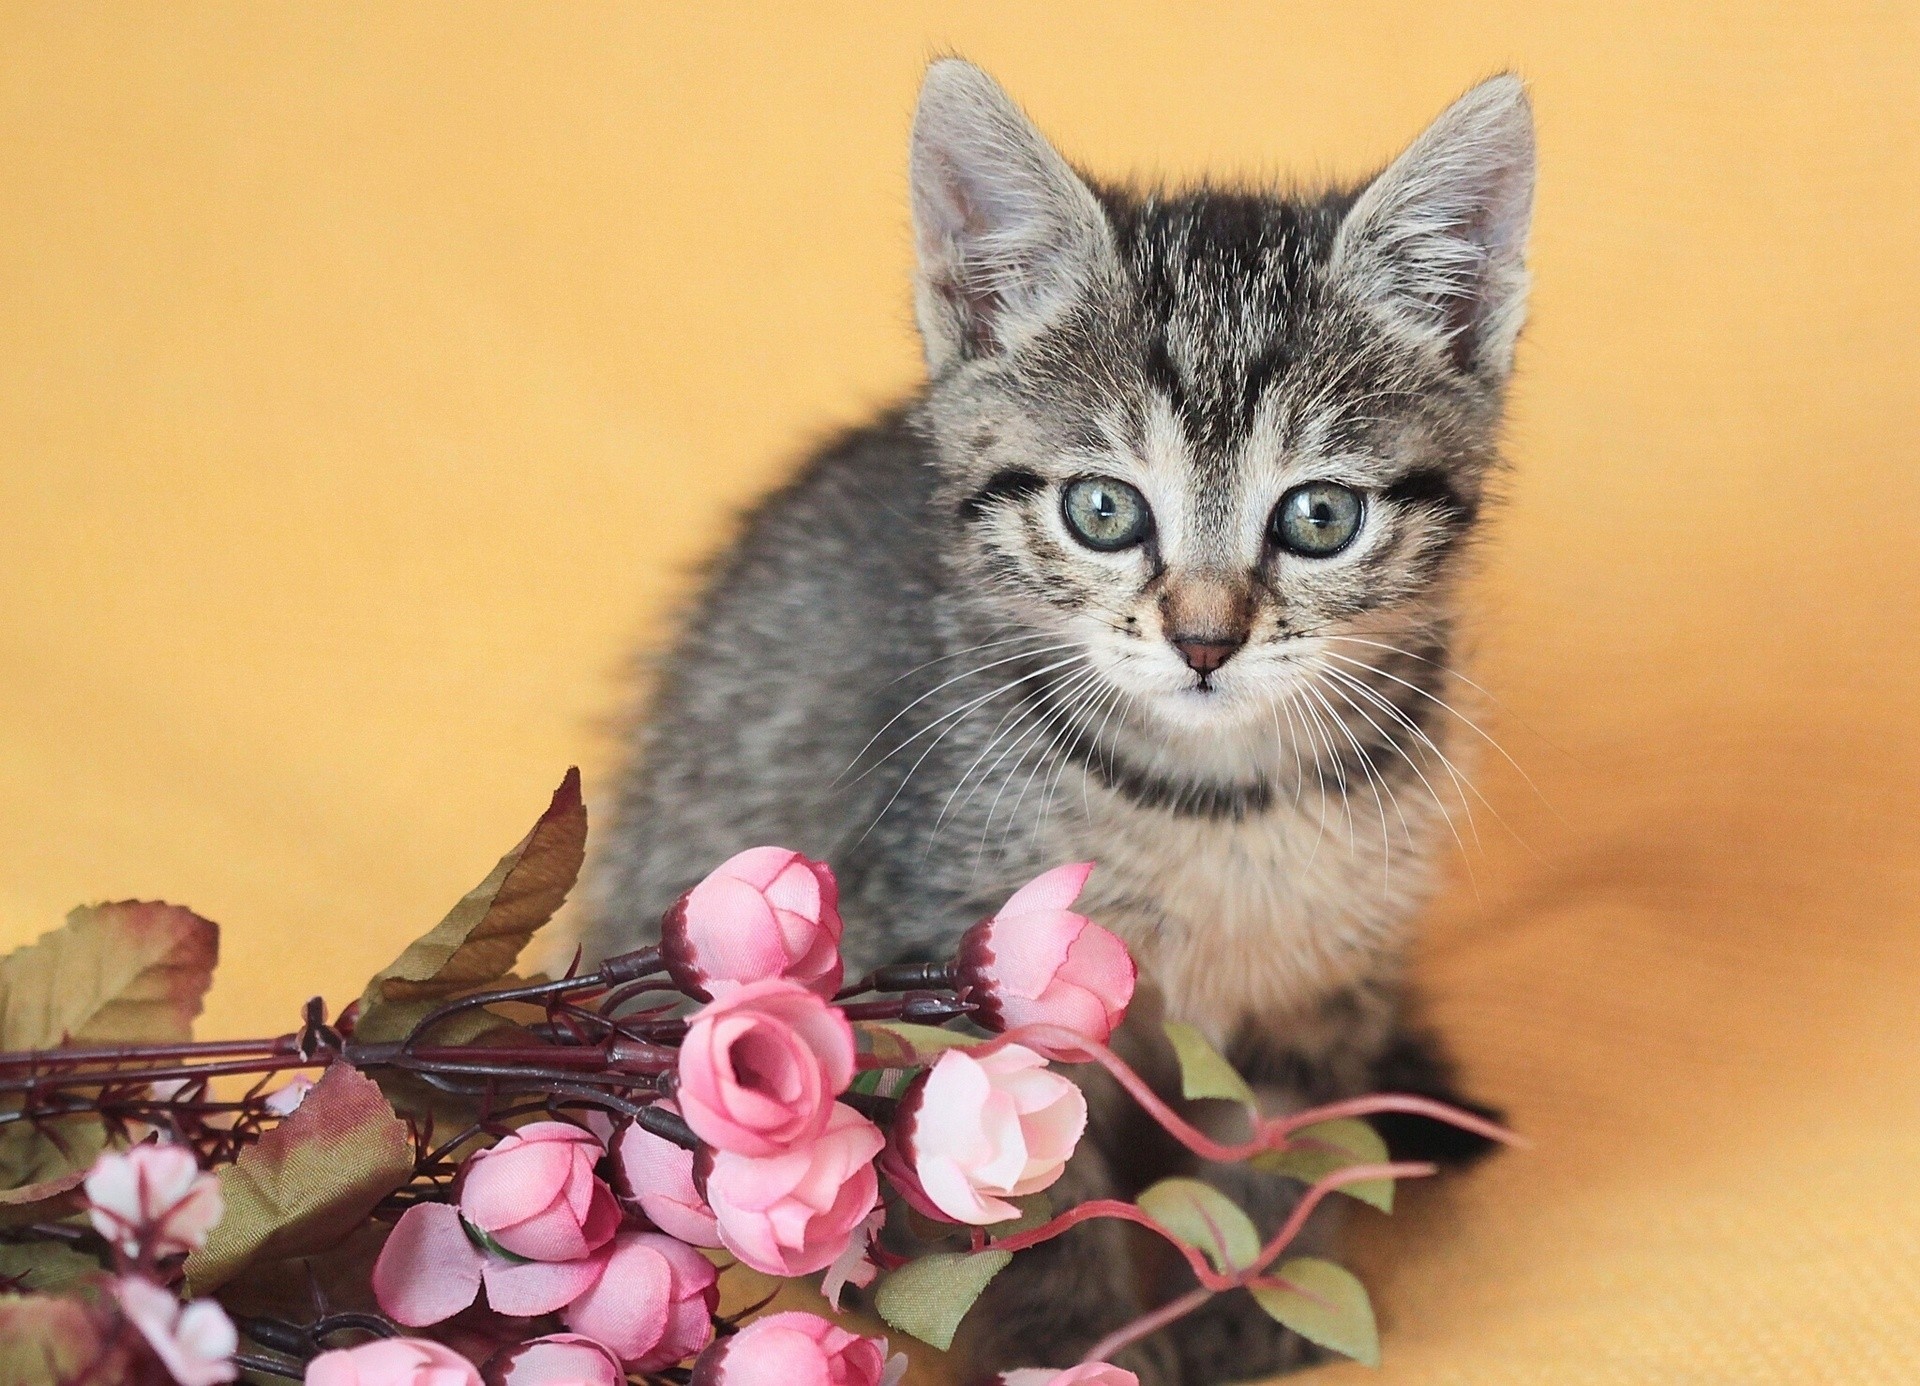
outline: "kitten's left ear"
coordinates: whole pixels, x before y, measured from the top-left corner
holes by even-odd
[[[1334,270],[1368,303],[1381,307],[1415,330],[1440,339],[1459,368],[1498,384],[1511,370],[1514,345],[1525,316],[1529,278],[1524,259],[1535,183],[1535,142],[1530,104],[1520,79],[1505,74],[1482,83],[1455,102],[1361,193],[1340,228],[1333,255]]]
[[[957,360],[1011,349],[1044,329],[1116,264],[1112,227],[1091,190],[986,73],[961,59],[933,63],[924,80],[913,126],[910,175],[913,220],[918,258],[916,309],[930,369],[936,374]]]

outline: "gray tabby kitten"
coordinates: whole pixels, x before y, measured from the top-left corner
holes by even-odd
[[[1276,1107],[1388,1089],[1454,1097],[1445,1056],[1406,1019],[1402,975],[1407,928],[1450,831],[1449,646],[1463,551],[1482,509],[1528,283],[1524,254],[1535,174],[1531,111],[1517,79],[1495,77],[1458,100],[1386,170],[1360,188],[1304,195],[1205,188],[1171,195],[1101,187],[1077,174],[982,71],[949,59],[927,73],[912,133],[911,187],[927,385],[893,412],[827,446],[748,518],[663,663],[597,870],[593,952],[638,946],[674,897],[730,853],[761,843],[786,845],[831,862],[841,882],[849,976],[885,961],[946,958],[959,933],[1040,870],[1076,859],[1098,863],[1079,907],[1126,939],[1143,969],[1130,1053],[1164,1074],[1151,1023],[1158,1008],[1207,1031]],[[1072,1363],[1093,1341],[1179,1288],[1167,1275],[1150,1288],[1115,1225],[1104,1223],[1018,1257],[968,1319],[970,1368]],[[1309,1355],[1240,1293],[1134,1349],[1122,1360],[1162,1382],[1259,1376]],[[1134,1192],[1172,1159],[1117,1101],[1095,1100],[1094,1127],[1058,1201]],[[1211,1171],[1270,1231],[1300,1188],[1286,1179]],[[1473,1148],[1418,1120],[1384,1121],[1394,1153],[1466,1156]]]

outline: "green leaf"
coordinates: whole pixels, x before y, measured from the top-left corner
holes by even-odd
[[[1250,1266],[1258,1257],[1262,1245],[1257,1231],[1244,1211],[1213,1186],[1196,1179],[1178,1177],[1161,1180],[1139,1195],[1136,1204],[1156,1222],[1181,1241],[1202,1250],[1218,1271],[1226,1272]]]
[[[887,1324],[943,1351],[949,1348],[961,1322],[990,1282],[1012,1259],[1012,1252],[991,1249],[973,1254],[940,1253],[918,1258],[885,1277],[875,1295],[875,1307]]]
[[[58,1177],[34,1182],[0,1192],[0,1230],[37,1223],[57,1222],[83,1209],[86,1201],[79,1188],[85,1177],[85,1169],[76,1169]]]
[[[124,1342],[108,1341],[103,1315],[79,1298],[65,1296],[0,1294],[0,1386],[43,1386],[58,1382],[115,1382],[135,1379],[135,1366]]]
[[[59,1241],[43,1240],[39,1241],[0,1243],[0,1280],[24,1291],[48,1293],[66,1290],[90,1277],[103,1275],[101,1262]]]
[[[955,1047],[971,1047],[986,1042],[978,1037],[937,1027],[901,1021],[863,1020],[855,1022],[853,1027],[863,1051],[890,1067],[908,1068],[924,1065],[928,1057]]]
[[[63,926],[0,960],[0,1050],[48,1049],[70,1042],[172,1042],[189,1040],[218,958],[218,927],[182,907],[156,902],[128,901],[76,908]]]
[[[1314,1124],[1294,1132],[1286,1149],[1264,1153],[1252,1158],[1249,1163],[1259,1170],[1283,1174],[1311,1185],[1330,1174],[1356,1165],[1382,1163],[1390,1159],[1385,1143],[1371,1124],[1358,1119],[1344,1118]],[[1395,1185],[1389,1178],[1344,1185],[1337,1191],[1390,1213],[1393,1207]]]
[[[1189,1099],[1218,1098],[1240,1102],[1251,1108],[1256,1107],[1256,1098],[1243,1078],[1197,1028],[1183,1022],[1165,1021],[1163,1027],[1174,1048],[1181,1071],[1183,1096]]]
[[[330,1066],[294,1113],[217,1173],[227,1209],[202,1248],[190,1255],[184,1268],[195,1295],[207,1293],[252,1263],[321,1252],[351,1232],[384,1197],[412,1178],[415,1157],[408,1126],[397,1118],[376,1083],[343,1062]]]
[[[1374,1367],[1380,1360],[1377,1326],[1367,1291],[1352,1274],[1336,1264],[1317,1258],[1298,1258],[1282,1264],[1275,1277],[1286,1284],[1257,1283],[1250,1288],[1255,1299],[1272,1318],[1316,1344]]]
[[[0,1186],[11,1186],[15,1191],[42,1186],[70,1176],[82,1176],[108,1142],[106,1128],[92,1112],[50,1122],[45,1131],[23,1122],[10,1123],[0,1130]],[[11,1209],[0,1209],[0,1225],[12,1225]],[[43,1220],[37,1215],[31,1221]]]
[[[361,998],[355,1036],[362,1041],[379,1042],[402,1039],[419,1019],[445,1001],[497,983],[509,973],[526,943],[556,912],[576,882],[584,857],[587,820],[577,769],[570,769],[530,833],[431,930],[370,981]]]

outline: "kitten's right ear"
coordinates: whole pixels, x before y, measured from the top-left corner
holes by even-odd
[[[963,359],[1008,350],[1042,330],[1115,263],[1112,228],[1093,193],[988,75],[965,60],[947,59],[932,64],[924,80],[913,127],[910,167],[911,199],[917,253],[916,310],[930,369],[934,374]]]

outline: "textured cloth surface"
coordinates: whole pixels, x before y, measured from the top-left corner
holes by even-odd
[[[1385,1325],[1383,1383],[1907,1382],[1920,1379],[1920,741],[1916,612],[1920,26],[1911,5],[1103,4],[789,7],[523,6],[0,8],[0,546],[0,944],[30,941],[82,899],[172,898],[223,924],[223,968],[201,1033],[286,1030],[313,990],[342,1004],[521,838],[569,762],[605,791],[623,658],[740,504],[778,476],[795,446],[916,378],[906,292],[905,130],[921,61],[951,47],[988,65],[1078,160],[1103,173],[1358,172],[1378,164],[1478,76],[1511,64],[1534,82],[1542,139],[1534,312],[1515,389],[1510,496],[1485,553],[1474,677],[1500,700],[1472,709],[1540,787],[1483,745],[1472,770],[1485,797],[1433,913],[1420,968],[1480,1094],[1507,1106],[1534,1146],[1359,1228]]]

